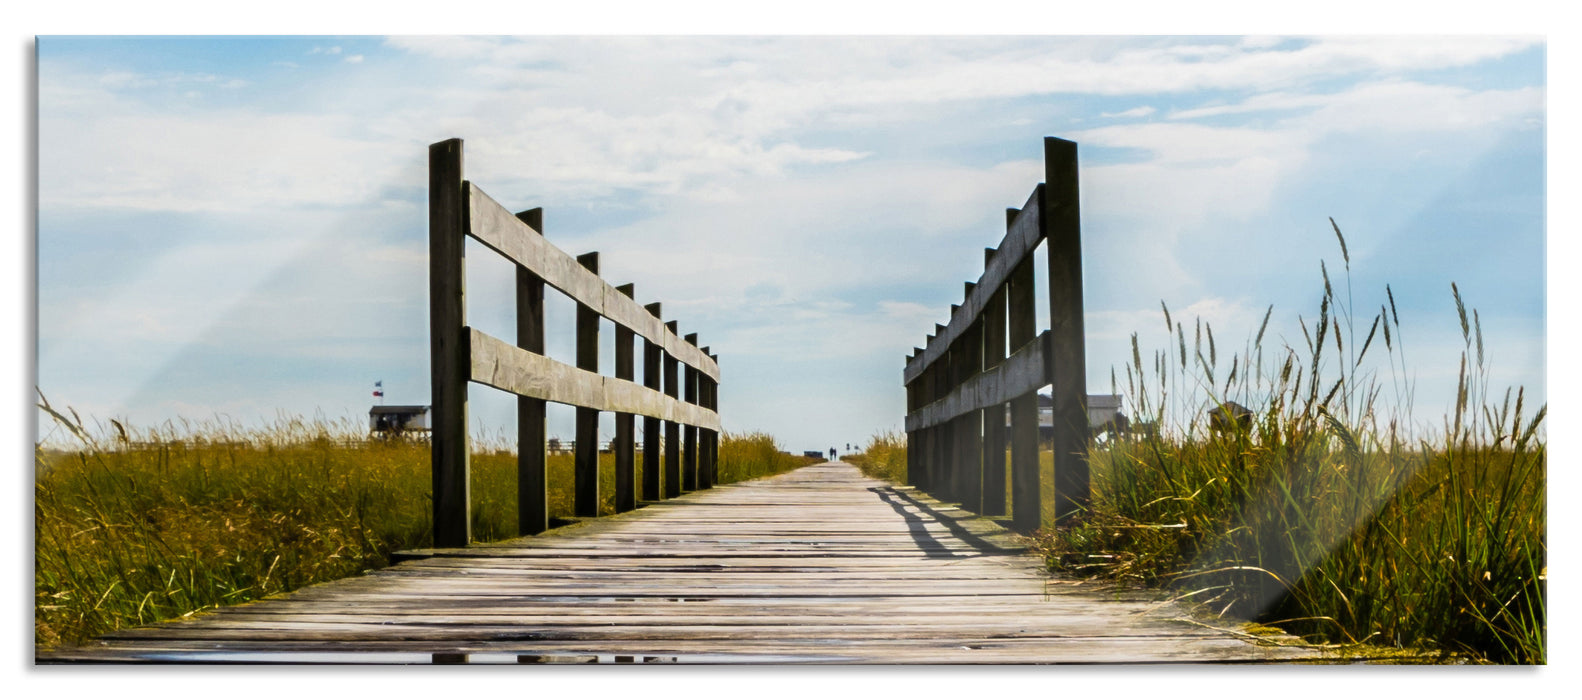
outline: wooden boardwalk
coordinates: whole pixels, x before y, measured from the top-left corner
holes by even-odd
[[[224,609],[194,619],[122,631],[86,646],[39,654],[39,662],[312,663],[1082,663],[1263,662],[1314,658],[1312,651],[1251,643],[1238,634],[1180,620],[1185,612],[1170,604],[1047,578],[1003,529],[906,488],[864,478],[850,464],[824,463],[769,479],[699,491],[628,513],[508,542],[440,551],[362,576],[308,587],[284,597]]]

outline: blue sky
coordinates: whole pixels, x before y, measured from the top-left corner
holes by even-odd
[[[281,414],[363,419],[374,380],[383,380],[391,403],[427,403],[425,145],[453,136],[467,139],[467,176],[510,209],[544,206],[547,237],[570,253],[601,250],[606,280],[630,283],[722,358],[721,415],[728,430],[767,430],[793,451],[861,441],[902,423],[901,364],[983,269],[981,249],[999,242],[1005,207],[1020,206],[1041,176],[1041,137],[1060,136],[1080,143],[1090,389],[1105,390],[1135,331],[1145,352],[1166,346],[1160,300],[1179,318],[1203,317],[1222,341],[1239,348],[1273,303],[1270,335],[1299,346],[1298,318],[1317,315],[1320,259],[1338,277],[1342,264],[1328,216],[1346,231],[1359,316],[1393,288],[1417,386],[1417,421],[1436,425],[1452,398],[1461,344],[1450,282],[1480,314],[1496,392],[1512,384],[1545,401],[1546,44],[1537,37],[493,38],[271,37],[267,38],[43,37],[38,40],[38,385],[53,403],[146,426],[179,417],[261,424]],[[476,327],[512,339],[508,264],[469,251],[469,317]],[[475,386],[472,407],[476,431],[496,436],[514,424],[510,397]],[[550,356],[571,360],[571,305],[550,300]],[[551,434],[571,435],[570,409],[551,414]]]

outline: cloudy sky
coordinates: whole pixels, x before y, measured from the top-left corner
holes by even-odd
[[[1546,44],[1534,37],[456,38],[44,38],[38,45],[38,385],[52,403],[145,426],[180,417],[262,424],[282,414],[364,419],[374,381],[382,379],[391,403],[427,403],[426,145],[451,137],[465,138],[467,176],[510,210],[543,206],[547,238],[571,254],[600,250],[606,280],[630,283],[722,358],[721,415],[728,430],[767,430],[793,451],[857,442],[903,423],[902,362],[982,272],[982,250],[1004,235],[1003,208],[1021,205],[1042,176],[1042,136],[1080,143],[1090,389],[1106,390],[1136,331],[1145,353],[1167,346],[1161,300],[1180,319],[1203,318],[1221,342],[1240,348],[1273,303],[1270,338],[1301,347],[1299,319],[1316,317],[1324,259],[1338,284],[1344,268],[1329,216],[1346,232],[1359,325],[1366,325],[1392,285],[1423,422],[1436,423],[1453,397],[1461,341],[1450,282],[1480,314],[1495,391],[1514,384],[1545,401]],[[468,250],[469,320],[506,341],[513,338],[509,265],[476,246]],[[472,419],[479,434],[511,435],[514,400],[475,384]],[[572,305],[551,298],[549,355],[571,362]],[[551,433],[571,437],[571,410],[551,412]]]

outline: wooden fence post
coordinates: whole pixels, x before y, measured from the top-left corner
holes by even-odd
[[[719,484],[719,451],[721,442],[723,438],[723,424],[720,430],[710,430],[710,444],[709,463],[711,484]],[[719,378],[709,378],[709,408],[717,417],[719,409]],[[711,354],[710,358],[718,370],[719,362],[718,355]]]
[[[686,425],[683,430],[683,489],[690,491],[698,490],[698,462],[697,458],[698,428],[692,425]],[[683,401],[694,405],[698,403],[698,371],[688,364],[683,371]],[[684,335],[684,341],[696,348],[698,339],[697,332]]]
[[[710,489],[714,484],[714,476],[711,472],[711,438],[713,431],[699,427],[698,436],[699,445],[698,468],[698,483],[700,489]],[[697,372],[699,405],[705,408],[711,408],[711,394],[713,382],[701,372]],[[705,356],[709,356],[709,348],[705,346],[701,349]]]
[[[930,485],[918,467],[922,460],[922,454],[919,448],[922,444],[922,432],[920,428],[915,431],[906,431],[906,485],[926,492]],[[911,382],[906,382],[906,414],[921,409],[922,377],[915,377]],[[922,348],[913,347],[910,355],[906,355],[906,363],[901,367],[911,364],[911,360],[922,353]]]
[[[469,227],[469,212],[463,180],[463,141],[454,138],[429,146],[429,217],[431,396],[432,407],[431,452],[434,540],[435,547],[466,547],[470,542],[468,390],[470,355],[465,315],[465,237]]]
[[[1040,526],[1042,515],[1039,450],[1037,390],[1011,400],[1011,476],[1013,529],[1029,534]],[[1013,270],[1007,287],[1008,325],[1007,335],[1011,352],[1036,339],[1036,309],[1033,260],[1029,255]],[[1010,208],[1007,212],[1008,219],[1013,221],[1018,211]]]
[[[599,508],[599,487],[598,410],[578,406],[575,421],[576,442],[574,450],[574,515],[582,517],[597,517]],[[599,355],[599,313],[578,301],[576,320],[577,340],[576,347],[576,367],[597,374]],[[599,253],[591,252],[577,257],[577,262],[595,275],[599,274]]]
[[[982,515],[999,516],[1006,514],[1006,404],[995,404],[982,410],[983,442]],[[990,297],[982,314],[984,356],[982,365],[985,371],[995,369],[1006,357],[1006,298],[1005,285],[1001,283]],[[985,248],[985,268],[996,253],[994,248]]]
[[[517,421],[518,451],[518,534],[523,535],[538,534],[548,529],[546,454],[546,400],[519,396]],[[542,355],[545,350],[543,305],[545,287],[543,279],[523,266],[516,264],[516,324],[517,346],[527,351]],[[543,228],[541,207],[517,213],[517,218],[542,235]]]
[[[942,454],[942,462],[947,472],[941,482],[944,489],[945,501],[959,504],[961,500],[961,462],[959,455],[962,432],[960,417],[956,417],[942,425],[945,445]],[[944,375],[945,379],[943,396],[948,396],[960,386],[962,380],[961,367],[965,359],[962,347],[962,340],[959,336],[950,343],[948,352],[944,355],[945,361]],[[961,305],[951,304],[949,319],[954,320]]]
[[[1046,359],[1052,387],[1055,514],[1058,523],[1086,511],[1089,499],[1088,449],[1091,437],[1086,405],[1085,347],[1077,156],[1077,143],[1047,136],[1044,141],[1046,164],[1046,184],[1040,204],[1041,222],[1048,250],[1052,352]]]
[[[661,456],[661,422],[657,417],[644,416],[643,481],[643,500],[656,501],[662,499],[660,462]],[[661,389],[661,368],[663,353],[662,347],[645,337],[644,342],[644,386],[657,391]],[[655,318],[662,317],[662,305],[656,302],[645,306],[645,310]]]
[[[635,477],[635,416],[631,413],[617,412],[615,416],[615,435],[613,447],[616,485],[615,510],[620,513],[636,508]],[[615,377],[631,381],[635,379],[634,347],[634,331],[621,325],[615,324]],[[616,287],[617,291],[629,298],[634,298],[635,284],[626,284]]]
[[[959,417],[960,439],[958,454],[959,493],[962,507],[975,513],[981,512],[982,468],[982,448],[981,411],[970,411]],[[963,385],[982,371],[982,323],[976,320],[961,335],[962,361],[958,367],[958,385]],[[965,285],[964,299],[969,298],[977,284],[968,281]]]
[[[673,421],[667,421],[664,450],[664,492],[666,498],[673,498],[681,495],[681,459],[680,455],[681,425]],[[680,388],[678,384],[678,360],[667,351],[663,361],[664,393],[672,398],[680,398]],[[677,321],[670,321],[664,324],[673,335],[678,331]]]
[[[949,423],[939,423],[929,429],[929,450],[931,495],[942,501],[948,500],[949,484],[949,474],[946,457]],[[948,371],[949,367],[949,353],[947,348],[927,369],[930,391],[929,402],[936,401],[949,393]],[[944,325],[936,324],[934,338],[940,337],[944,331]]]

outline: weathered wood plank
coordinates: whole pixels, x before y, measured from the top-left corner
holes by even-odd
[[[519,396],[517,421],[518,453],[518,532],[524,535],[536,534],[548,530],[547,445],[547,408],[545,399]],[[526,268],[516,265],[516,329],[517,347],[528,353],[542,355],[545,351],[544,303],[545,286],[543,280]],[[534,231],[543,232],[542,208],[535,208],[517,214],[517,218]]]
[[[431,454],[434,542],[443,547],[466,546],[470,541],[470,525],[467,373],[470,355],[465,327],[465,234],[470,225],[463,180],[463,143],[459,138],[432,144],[429,150],[429,240],[431,391],[432,413]]]
[[[928,404],[908,415],[905,420],[906,430],[917,430],[942,424],[974,411],[978,411],[997,404],[1003,404],[1046,385],[1046,341],[1023,344],[1018,350],[992,368],[974,376],[942,398]]]
[[[514,394],[566,404],[581,405],[600,411],[625,412],[717,430],[720,424],[717,414],[672,398],[632,382],[579,369],[543,355],[525,352],[476,329],[468,329],[471,349],[470,379]]]
[[[1007,416],[1005,404],[993,392],[980,390],[979,398],[983,405],[980,418],[983,428],[983,443],[982,514],[987,515],[1002,515],[1007,512],[1006,479]],[[981,317],[983,327],[984,371],[994,372],[1007,359],[1006,338],[1006,293],[1003,285],[989,297]],[[994,249],[985,249],[986,265],[991,261],[995,253]]]
[[[1044,139],[1046,178],[1041,224],[1048,242],[1050,320],[1048,365],[1053,398],[1054,506],[1056,521],[1060,523],[1086,510],[1089,498],[1088,449],[1091,439],[1086,403],[1086,376],[1077,143],[1051,137]]]
[[[1041,526],[1042,491],[1039,468],[1038,408],[1035,388],[1009,398],[1011,422],[1011,479],[1013,528],[1019,532],[1030,533]],[[1011,348],[1042,348],[1041,344],[1033,342],[1036,330],[1035,282],[1033,260],[1027,259],[1011,276],[1007,290],[1008,318],[1008,343]]]

